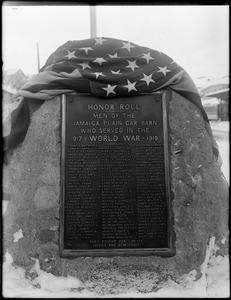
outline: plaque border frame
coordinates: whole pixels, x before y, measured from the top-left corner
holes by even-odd
[[[173,227],[174,222],[173,219],[173,213],[171,191],[171,183],[170,172],[171,166],[169,165],[170,157],[170,138],[168,133],[169,127],[168,111],[167,98],[171,98],[165,91],[158,91],[151,93],[144,93],[134,96],[160,95],[162,99],[163,121],[164,154],[165,162],[165,177],[167,197],[168,227],[168,248],[141,248],[107,249],[64,249],[64,212],[65,190],[65,155],[66,133],[66,103],[68,96],[90,96],[95,97],[88,93],[71,93],[67,95],[62,94],[61,101],[61,165],[60,188],[61,201],[60,202],[60,219],[59,250],[61,258],[93,257],[103,257],[126,256],[153,256],[170,257],[176,255],[175,240],[175,233]]]

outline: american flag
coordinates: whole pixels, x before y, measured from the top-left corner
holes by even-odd
[[[28,113],[27,102],[31,98],[43,100],[49,100],[60,94],[65,94],[74,92],[91,94],[98,97],[108,98],[154,92],[165,87],[171,88],[192,102],[200,108],[213,143],[215,149],[219,148],[213,138],[207,115],[202,105],[200,96],[194,83],[186,71],[171,58],[162,52],[138,45],[128,41],[102,37],[74,41],[68,41],[51,54],[42,68],[39,73],[31,77],[23,87],[14,97],[18,104],[18,108],[14,106],[11,112],[11,117],[8,117],[8,123],[5,127],[8,133],[5,137],[5,149],[8,149],[22,142],[25,136],[29,122],[23,115]],[[12,121],[16,124],[12,129]]]

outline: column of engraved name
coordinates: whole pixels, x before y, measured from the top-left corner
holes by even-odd
[[[131,150],[129,147],[121,146],[109,147],[101,148],[102,196],[102,235],[103,239],[114,240],[114,245],[121,247],[124,246],[130,246],[129,241],[133,236],[135,230],[134,209],[135,208],[133,190],[134,179],[133,172],[133,164]]]
[[[146,145],[148,146],[136,146],[136,172],[137,194],[138,220],[138,234],[139,238],[147,239],[148,238],[157,238],[159,243],[164,245],[167,237],[166,206],[165,183],[164,155],[163,146],[159,145],[155,146]]]
[[[78,239],[77,240],[96,238],[99,230],[99,220],[98,201],[100,201],[99,188],[100,190],[100,181],[97,180],[97,173],[96,173],[99,162],[95,148],[92,147],[72,146],[67,147],[66,170],[66,198],[65,217],[66,221],[65,232],[68,240]]]

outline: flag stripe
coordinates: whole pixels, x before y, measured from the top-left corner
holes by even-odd
[[[91,92],[90,82],[86,80],[82,79],[71,79],[73,78],[68,79],[64,78],[65,79],[56,79],[58,80],[49,81],[46,83],[40,83],[34,84],[28,87],[26,90],[32,93],[36,93],[43,90],[53,90],[58,89],[60,90],[69,88],[70,89],[73,91],[78,91],[76,92],[82,93]],[[24,91],[23,88],[22,91]],[[20,93],[21,95],[21,90]]]

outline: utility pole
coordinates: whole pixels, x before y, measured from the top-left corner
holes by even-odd
[[[96,18],[96,6],[90,6],[90,30],[91,38],[97,37],[97,33]]]
[[[40,63],[39,50],[39,43],[37,43],[37,59],[38,69],[38,73],[40,69]]]

